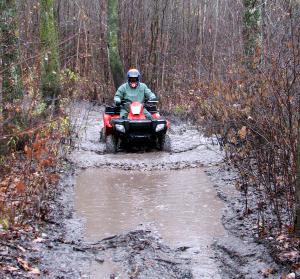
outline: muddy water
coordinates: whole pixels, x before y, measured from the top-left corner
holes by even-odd
[[[188,253],[193,255],[194,261],[193,273],[196,278],[218,278],[218,271],[212,258],[212,253],[210,247],[215,238],[225,234],[221,221],[223,203],[217,198],[215,190],[202,169],[192,169],[169,171],[154,171],[148,172],[96,169],[88,169],[84,171],[77,177],[75,205],[77,213],[86,220],[86,227],[85,236],[87,240],[94,241],[112,235],[139,228],[147,228],[161,236],[163,241],[172,247],[189,246]],[[97,274],[91,278],[98,278],[101,271],[97,270]],[[103,275],[110,266],[104,266]]]

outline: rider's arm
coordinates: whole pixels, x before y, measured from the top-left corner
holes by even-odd
[[[145,97],[147,100],[151,100],[156,99],[156,95],[147,87],[148,86],[144,84],[145,88],[144,90],[145,96]]]
[[[122,100],[124,99],[125,89],[124,90],[124,85],[121,85],[118,89],[114,97],[114,101],[116,105],[120,105]]]

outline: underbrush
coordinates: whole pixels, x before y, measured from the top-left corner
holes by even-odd
[[[41,103],[32,101],[29,106],[25,101],[21,104],[15,104],[5,107],[5,116],[9,121],[1,125],[0,145],[1,149],[0,164],[0,247],[2,258],[0,264],[0,277],[9,274],[17,278],[25,278],[40,275],[40,270],[36,267],[37,261],[29,259],[31,249],[35,241],[41,241],[42,229],[45,222],[50,222],[53,200],[58,192],[56,188],[60,179],[61,160],[67,150],[67,146],[62,144],[70,136],[69,119],[62,108],[55,114],[49,113]]]
[[[172,108],[174,113],[180,112],[180,116],[190,118],[203,127],[207,135],[217,137],[221,147],[225,150],[226,158],[233,167],[238,170],[240,178],[237,182],[236,186],[241,192],[245,199],[245,205],[243,215],[246,219],[249,214],[255,214],[256,224],[256,236],[271,240],[272,247],[278,251],[278,261],[284,262],[288,261],[298,267],[300,258],[299,249],[299,240],[293,236],[294,226],[296,197],[295,193],[296,171],[296,154],[298,119],[298,74],[294,71],[288,72],[285,67],[274,62],[273,68],[263,72],[251,73],[244,69],[230,74],[225,81],[191,84],[190,89],[177,94],[176,100],[166,95],[163,100],[166,106]],[[256,193],[254,202],[248,203],[249,198],[253,200],[252,193]]]
[[[62,113],[55,116],[46,117],[41,114],[37,115],[31,110],[26,110],[26,114],[21,108],[15,107],[10,110],[11,119],[18,119],[21,121],[13,121],[8,125],[3,127],[4,132],[1,137],[1,143],[2,151],[0,161],[0,222],[1,226],[4,231],[14,227],[25,225],[35,220],[45,220],[49,209],[47,205],[47,198],[59,180],[58,170],[59,160],[63,154],[62,140],[69,136],[69,121],[67,116]]]
[[[220,144],[225,150],[227,159],[239,172],[240,178],[236,186],[241,192],[245,198],[244,218],[249,214],[255,214],[257,236],[271,241],[273,249],[277,250],[277,261],[292,264],[296,267],[299,263],[300,258],[299,249],[299,240],[293,237],[296,199],[295,191],[296,173],[296,158],[298,101],[296,84],[287,77],[285,70],[277,70],[267,75],[252,75],[251,78],[237,80],[205,88],[208,93],[207,98],[203,98],[199,101],[200,111],[199,120],[206,128],[207,134],[215,134],[219,139]],[[252,209],[247,202],[250,192],[255,193],[255,202]]]
[[[59,180],[60,159],[64,156],[67,148],[66,139],[71,139],[71,128],[69,118],[66,111],[73,100],[81,100],[98,101],[104,98],[104,87],[99,80],[91,80],[91,78],[81,76],[75,72],[67,68],[61,71],[59,105],[58,100],[54,100],[50,106],[45,103],[39,88],[39,73],[36,68],[24,70],[23,84],[24,88],[24,95],[21,100],[15,100],[11,102],[3,103],[3,110],[0,114],[0,229],[6,230],[15,226],[22,226],[33,220],[46,220],[49,209],[46,201]]]

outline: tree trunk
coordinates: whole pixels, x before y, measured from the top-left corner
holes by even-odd
[[[245,7],[244,20],[243,36],[244,44],[244,51],[246,58],[246,64],[249,69],[253,71],[256,67],[254,59],[255,57],[258,44],[260,37],[260,18],[261,16],[259,7],[259,0],[243,0],[244,6]]]
[[[2,71],[2,99],[4,103],[8,102],[13,103],[14,101],[22,98],[22,91],[21,70],[19,52],[19,42],[18,33],[17,15],[16,0],[0,0],[0,51],[2,62],[1,73]]]
[[[211,78],[213,82],[215,78],[215,62],[216,48],[218,32],[219,18],[219,0],[216,0],[216,12],[215,27],[215,31],[213,44],[212,59],[211,76]]]
[[[108,45],[109,59],[110,65],[113,78],[115,87],[118,88],[121,84],[123,80],[123,68],[121,60],[119,55],[118,44],[118,0],[108,0],[108,37],[109,47]]]
[[[60,81],[59,74],[60,70],[59,63],[58,40],[58,35],[55,21],[54,16],[54,0],[40,0],[41,8],[41,25],[40,29],[41,49],[42,54],[41,57],[42,61],[41,62],[41,88],[44,100],[47,106],[54,105],[57,110],[60,91]]]
[[[296,199],[296,209],[295,228],[295,235],[296,233],[297,237],[300,237],[300,96],[298,96],[299,100],[298,101],[298,122],[297,141],[297,152],[296,171],[296,185],[295,189]]]
[[[12,105],[17,101],[22,99],[23,95],[19,49],[19,35],[17,15],[17,5],[15,0],[0,0],[0,76],[0,136],[4,133],[9,133],[8,123],[13,123],[21,127],[22,123],[22,119],[20,113],[14,112],[12,115],[5,106]],[[8,150],[8,146],[6,140],[0,139],[0,154],[5,154]]]

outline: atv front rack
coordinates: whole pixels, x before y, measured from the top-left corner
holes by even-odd
[[[112,115],[119,115],[120,113],[120,111],[121,107],[119,106],[107,106],[105,109],[105,114]],[[157,107],[156,105],[150,104],[145,104],[144,107],[147,111],[151,113],[151,114],[156,113],[158,112]]]

